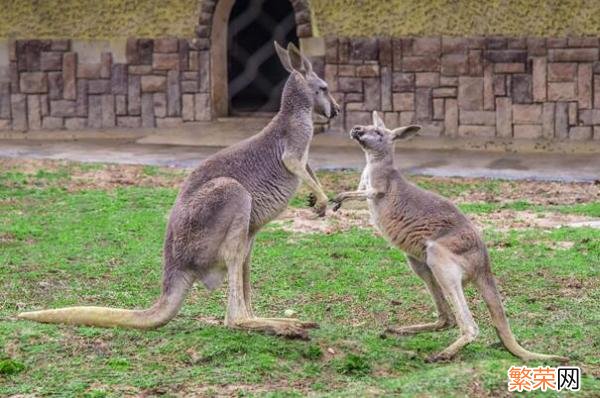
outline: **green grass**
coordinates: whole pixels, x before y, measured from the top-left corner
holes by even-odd
[[[583,215],[593,217],[600,217],[600,202],[584,203],[569,205],[538,205],[529,203],[526,201],[513,201],[515,202],[503,203],[465,203],[459,204],[459,208],[468,213],[489,213],[505,209],[521,211],[527,210],[539,213],[550,212],[554,212],[566,214],[572,214]]]
[[[321,328],[311,333],[312,341],[296,341],[229,329],[206,320],[222,319],[226,300],[225,286],[209,295],[199,284],[193,291],[178,317],[156,332],[49,325],[15,320],[14,315],[21,310],[84,304],[137,308],[149,306],[159,294],[162,243],[168,211],[176,195],[176,189],[132,186],[106,190],[92,189],[69,191],[63,185],[70,177],[69,171],[56,170],[30,175],[13,170],[0,175],[0,396],[15,394],[104,397],[141,393],[209,396],[225,391],[242,396],[338,396],[506,396],[506,369],[523,363],[504,350],[490,325],[485,305],[471,287],[466,292],[482,333],[450,363],[425,364],[424,358],[450,344],[457,335],[456,330],[398,338],[380,339],[380,333],[388,324],[410,324],[434,319],[433,308],[423,284],[407,268],[403,254],[365,228],[332,234],[292,234],[272,225],[259,234],[253,258],[254,311],[263,316],[283,316],[285,309],[295,310],[300,318],[319,322]],[[536,351],[569,355],[584,371],[582,391],[573,396],[599,396],[600,384],[600,231],[588,228],[562,228],[550,230],[485,231],[493,263],[514,332],[523,346]],[[556,206],[555,211],[598,216],[598,202]],[[481,213],[498,209],[481,204],[464,204],[463,211]],[[548,211],[547,207],[514,202],[514,210]],[[481,189],[495,190],[496,182],[481,181]],[[150,168],[142,171],[150,176],[164,173],[160,169]],[[558,394],[537,392],[528,395],[550,397]],[[336,183],[344,186],[347,176],[341,175]]]

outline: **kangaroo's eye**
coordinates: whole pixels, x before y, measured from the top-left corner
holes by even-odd
[[[327,92],[327,87],[320,87],[320,91],[325,92]]]

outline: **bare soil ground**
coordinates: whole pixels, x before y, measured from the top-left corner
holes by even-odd
[[[317,218],[310,209],[288,208],[274,223],[289,231],[304,233],[323,233],[328,234],[345,231],[355,227],[360,228],[371,228],[368,209],[342,209],[335,213],[331,212],[326,218]],[[470,214],[469,218],[481,229],[492,227],[497,230],[504,231],[512,229],[521,229],[532,228],[547,229],[558,228],[562,226],[576,226],[575,223],[594,222],[600,221],[596,218],[578,215],[547,212],[540,212],[505,210],[499,210],[494,212],[482,214]]]
[[[40,171],[56,174],[56,178],[45,181],[38,181],[37,184],[52,184],[59,180],[61,185],[69,191],[75,191],[89,189],[101,189],[106,190],[126,186],[167,187],[178,188],[187,175],[187,171],[182,169],[149,167],[140,165],[102,164],[83,164],[64,161],[44,160],[30,160],[3,158],[0,161],[0,169],[6,172],[23,173],[27,179],[35,179]]]
[[[108,190],[126,186],[159,187],[178,188],[190,170],[118,164],[83,164],[63,161],[45,160],[0,159],[0,167],[3,171],[23,174],[26,184],[45,185],[59,184],[69,191],[92,189]],[[600,181],[593,183],[572,183],[529,181],[493,181],[481,179],[426,177],[409,177],[415,183],[438,192],[457,203],[508,203],[520,201],[535,205],[562,205],[600,201]],[[289,208],[276,222],[286,229],[306,233],[333,233],[355,227],[366,228],[370,227],[368,210],[364,204],[353,203],[324,219],[316,218],[309,209]],[[470,215],[479,228],[494,227],[501,230],[527,228],[554,228],[575,223],[598,221],[593,218],[579,215],[544,212],[520,211],[504,209],[488,213]],[[355,189],[360,173],[346,171],[321,173],[320,178],[325,190],[331,193]],[[299,195],[308,194],[307,188],[301,187]],[[3,184],[17,184],[16,180],[6,180]],[[50,174],[54,174],[54,178],[43,178]]]
[[[600,183],[570,183],[539,181],[503,181],[498,184],[497,191],[493,193],[489,192],[473,190],[466,191],[455,198],[459,202],[479,202],[504,203],[523,200],[533,204],[548,205],[553,205],[583,203],[600,199]],[[482,180],[470,179],[460,179],[461,183],[472,184]]]
[[[490,180],[467,178],[451,178],[412,176],[410,180],[421,185],[439,188],[445,196],[459,203],[483,202],[500,203],[523,200],[533,204],[545,204],[549,205],[581,203],[600,200],[600,179],[593,183],[572,183],[537,181],[494,181],[492,188],[485,184]],[[0,158],[0,170],[18,172],[33,177],[41,170],[48,172],[68,172],[71,181],[66,184],[72,190],[95,188],[104,189],[132,185],[145,186],[178,187],[190,171],[185,169],[151,167],[138,165],[106,164],[83,164],[65,161],[45,160],[28,160],[8,158]],[[321,173],[320,179],[325,190],[334,192],[353,189],[358,183],[360,173],[346,171],[335,173]]]
[[[504,203],[522,200],[533,204],[552,205],[582,203],[600,200],[600,178],[593,183],[581,182],[570,183],[546,181],[529,181],[525,180],[517,181],[481,179],[471,178],[445,177],[407,176],[411,181],[428,189],[432,189],[458,203],[486,202],[491,203]],[[320,177],[322,185],[326,191],[354,190],[358,184],[360,173],[345,171],[336,173],[329,173]]]

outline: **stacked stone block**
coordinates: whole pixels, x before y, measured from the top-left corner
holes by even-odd
[[[600,41],[596,38],[445,37],[382,38],[325,38],[325,57],[313,57],[315,71],[324,75],[334,96],[344,106],[342,115],[331,122],[330,129],[346,131],[354,125],[370,123],[372,110],[382,111],[388,125],[422,124],[425,136],[458,138],[486,138],[572,140],[600,140]],[[197,39],[128,39],[123,60],[108,52],[98,53],[97,59],[80,58],[70,40],[17,40],[9,46],[9,79],[0,82],[0,129],[21,131],[45,129],[168,127],[187,122],[211,120],[209,26],[200,24]],[[295,3],[298,25],[308,24],[303,0]],[[203,2],[201,22],[210,16],[215,2]]]
[[[343,117],[333,122],[332,128],[347,130],[356,124],[369,124],[371,110],[382,111],[386,122],[391,126],[417,123],[424,126],[423,135],[468,138],[563,139],[581,140],[600,139],[600,70],[599,43],[597,38],[557,38],[443,37],[394,38],[327,38],[324,72],[334,95],[344,106]]]
[[[207,50],[198,49],[196,41],[173,38],[158,39],[131,39],[127,41],[125,62],[114,62],[112,52],[99,53],[96,62],[80,62],[77,52],[72,52],[71,40],[18,40],[10,44],[10,82],[0,83],[0,130],[17,130],[107,128],[168,127],[191,121],[205,121],[211,119],[211,106],[209,90],[209,54]]]

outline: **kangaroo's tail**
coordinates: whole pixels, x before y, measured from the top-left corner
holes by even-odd
[[[143,329],[153,329],[166,324],[177,314],[187,294],[193,283],[193,279],[189,274],[178,273],[175,277],[166,279],[163,285],[163,291],[160,297],[151,308],[143,310],[130,310],[113,308],[88,306],[71,307],[20,313],[18,318],[45,323],[56,323],[105,327],[119,327]]]
[[[526,361],[531,360],[546,360],[564,362],[570,360],[562,356],[534,353],[523,348],[516,340],[512,332],[502,304],[502,300],[493,276],[490,271],[476,280],[476,285],[480,293],[481,293],[491,315],[492,322],[496,330],[499,337],[506,348],[514,355]]]

